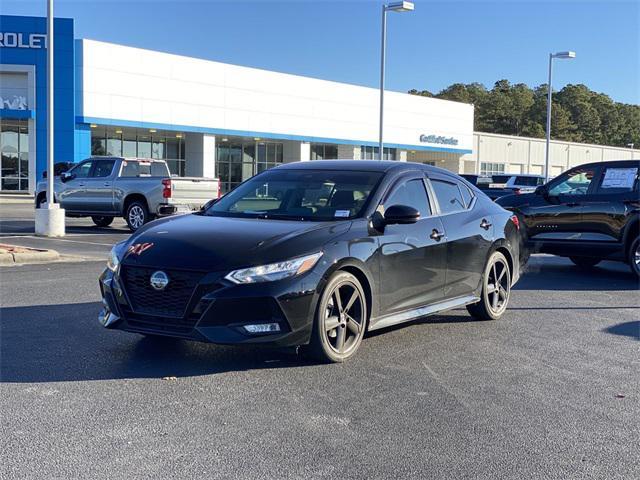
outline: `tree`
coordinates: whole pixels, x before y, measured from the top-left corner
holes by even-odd
[[[412,94],[474,104],[475,108],[474,129],[478,131],[543,138],[546,134],[547,85],[543,84],[533,89],[522,83],[513,85],[507,80],[503,79],[496,82],[491,90],[479,83],[454,83],[434,95],[428,91],[409,90]],[[631,143],[640,146],[640,106],[615,102],[605,94],[594,92],[584,85],[568,85],[552,95],[552,137],[556,139],[617,146],[626,146]]]

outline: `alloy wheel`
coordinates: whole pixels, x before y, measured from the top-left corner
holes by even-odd
[[[144,223],[144,217],[145,215],[143,209],[139,205],[135,205],[130,208],[128,217],[130,225],[135,229],[142,227]]]
[[[509,268],[505,261],[501,258],[495,258],[488,272],[486,289],[488,300],[488,306],[491,310],[493,314],[498,315],[502,313],[506,308],[510,293],[510,277]]]
[[[323,329],[328,346],[335,352],[342,355],[348,353],[357,346],[360,339],[364,334],[365,318],[365,309],[364,299],[356,285],[347,280],[335,286],[327,303],[323,317]]]

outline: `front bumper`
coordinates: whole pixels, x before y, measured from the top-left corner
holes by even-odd
[[[175,277],[175,286],[170,283],[160,296],[146,287],[150,273],[159,269],[144,267],[133,267],[124,265],[115,273],[107,268],[98,279],[103,299],[103,308],[99,315],[99,321],[106,328],[115,329],[144,334],[160,335],[221,344],[243,344],[266,343],[278,346],[295,346],[308,343],[310,337],[320,284],[322,276],[312,271],[300,277],[251,285],[236,285],[223,278],[226,273],[182,272],[167,271],[169,277]],[[279,332],[251,334],[243,326],[277,322]],[[195,274],[196,280],[191,283],[186,279]],[[131,273],[131,269],[138,269],[135,277]],[[177,291],[184,288],[185,295]]]

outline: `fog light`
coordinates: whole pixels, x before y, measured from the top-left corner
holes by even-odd
[[[277,323],[267,323],[265,324],[245,325],[244,328],[247,332],[255,334],[258,333],[263,333],[280,332],[280,325]]]

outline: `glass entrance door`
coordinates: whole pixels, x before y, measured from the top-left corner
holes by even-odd
[[[0,119],[0,190],[17,192],[20,191],[28,191],[29,165],[29,151],[28,122],[25,120],[20,120]]]

